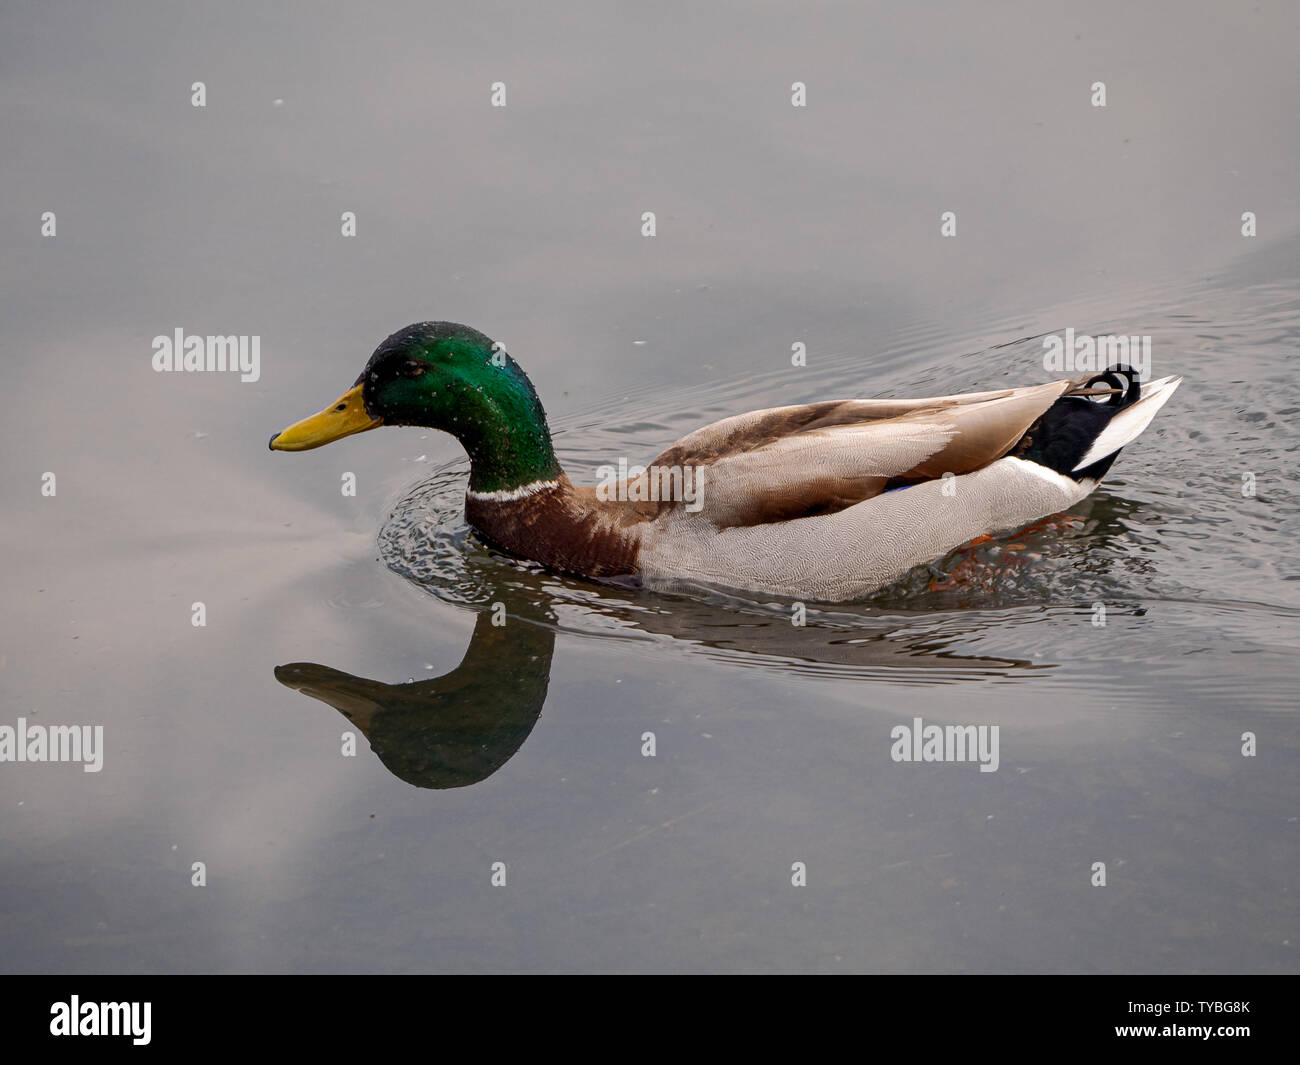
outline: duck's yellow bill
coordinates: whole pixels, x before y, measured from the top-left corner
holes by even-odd
[[[362,385],[357,385],[341,396],[334,404],[318,413],[300,421],[271,437],[269,444],[270,450],[301,451],[316,448],[347,436],[375,428],[383,424],[382,419],[369,417],[362,396]]]

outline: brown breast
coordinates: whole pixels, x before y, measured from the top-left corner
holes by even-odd
[[[465,511],[469,524],[488,541],[511,554],[535,561],[548,567],[582,577],[611,578],[638,574],[641,532],[634,513],[623,514],[619,507],[597,502],[592,491],[577,490],[563,473],[555,485],[515,500],[483,499],[467,493]]]

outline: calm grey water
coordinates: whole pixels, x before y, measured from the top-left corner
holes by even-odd
[[[1296,560],[1300,323],[1296,9],[1270,4],[877,8],[763,4],[570,5],[554,11],[498,5],[7,5],[0,15],[0,275],[7,404],[1,421],[0,725],[102,724],[104,767],[0,762],[0,967],[7,971],[1297,971],[1300,565]],[[1044,381],[1043,334],[1150,334],[1154,376],[1183,373],[1185,384],[1100,490],[1060,524],[941,561],[865,602],[815,609],[797,630],[784,604],[621,591],[540,574],[495,556],[471,539],[459,510],[467,463],[453,439],[416,429],[382,430],[298,456],[268,453],[266,437],[349,387],[375,343],[409,321],[461,320],[505,341],[536,382],[575,480],[622,456],[643,461],[703,421],[756,407],[847,396],[928,394]],[[1000,768],[893,762],[890,729],[914,719],[1000,726]],[[261,378],[153,372],[151,338],[176,331],[261,336]],[[940,237],[941,212],[956,212],[957,236]],[[791,107],[792,82],[807,83],[807,107]]]

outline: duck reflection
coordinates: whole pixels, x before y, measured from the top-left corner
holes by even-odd
[[[464,533],[454,522],[438,533],[450,538],[433,558],[444,566],[417,577],[401,553],[387,557],[389,567],[440,595],[449,582],[506,607],[506,624],[494,626],[492,608],[482,607],[467,652],[458,668],[438,679],[392,684],[358,677],[318,664],[296,663],[276,668],[278,681],[334,707],[364,734],[381,762],[397,777],[420,788],[466,787],[490,776],[519,750],[539,718],[546,697],[557,630],[566,633],[573,648],[589,637],[645,640],[724,660],[734,668],[759,668],[818,677],[924,685],[1010,680],[1053,668],[1054,651],[1040,642],[1024,646],[1025,657],[997,657],[960,652],[989,623],[985,610],[1078,599],[1124,601],[1126,584],[1150,582],[1146,555],[1125,548],[1136,510],[1144,529],[1164,523],[1149,505],[1103,494],[1092,497],[1066,515],[1078,528],[1039,536],[1031,530],[992,542],[974,562],[966,549],[911,577],[912,589],[894,587],[861,604],[808,610],[806,626],[791,625],[790,606],[602,586],[574,586],[540,572],[517,568]],[[1027,551],[1030,557],[1053,556],[1022,568],[1033,583],[1014,583],[1010,597],[996,590],[1016,573],[1005,562]]]
[[[510,617],[504,625],[494,625],[491,610],[479,614],[468,649],[459,667],[440,677],[426,681],[390,684],[358,677],[323,665],[302,662],[277,666],[274,674],[281,683],[332,706],[360,730],[385,767],[397,777],[417,787],[435,789],[459,788],[476,783],[491,775],[515,754],[534,728],[546,698],[555,639],[554,631],[544,623]]]
[[[516,588],[497,590],[508,612],[502,624],[493,624],[493,609],[480,611],[466,654],[458,667],[437,679],[392,684],[356,676],[320,664],[294,663],[275,667],[279,682],[333,707],[363,734],[387,770],[416,787],[435,789],[463,788],[489,777],[519,751],[540,716],[547,693],[557,625],[547,599],[544,577],[524,574]],[[586,616],[616,623],[624,636],[668,639],[693,651],[757,667],[868,680],[875,676],[941,682],[984,676],[1004,677],[1036,667],[1028,661],[956,654],[947,649],[951,635],[898,632],[896,618],[885,630],[862,625],[871,618],[822,616],[806,627],[791,626],[788,615],[771,611],[755,614],[687,599],[629,592],[617,602],[587,603]],[[574,630],[574,638],[611,634]]]

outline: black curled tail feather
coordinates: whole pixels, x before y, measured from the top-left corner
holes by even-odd
[[[1139,375],[1132,367],[1116,364],[1094,375],[1081,385],[1062,396],[1035,422],[1010,452],[1012,456],[1037,463],[1076,481],[1099,480],[1109,469],[1117,455],[1117,451],[1080,470],[1074,468],[1085,455],[1114,415],[1137,401],[1141,394]]]
[[[1081,391],[1088,391],[1103,386],[1114,390],[1110,396],[1102,402],[1110,406],[1120,408],[1129,406],[1140,398],[1141,388],[1138,372],[1131,367],[1119,363],[1090,377],[1082,387]]]

